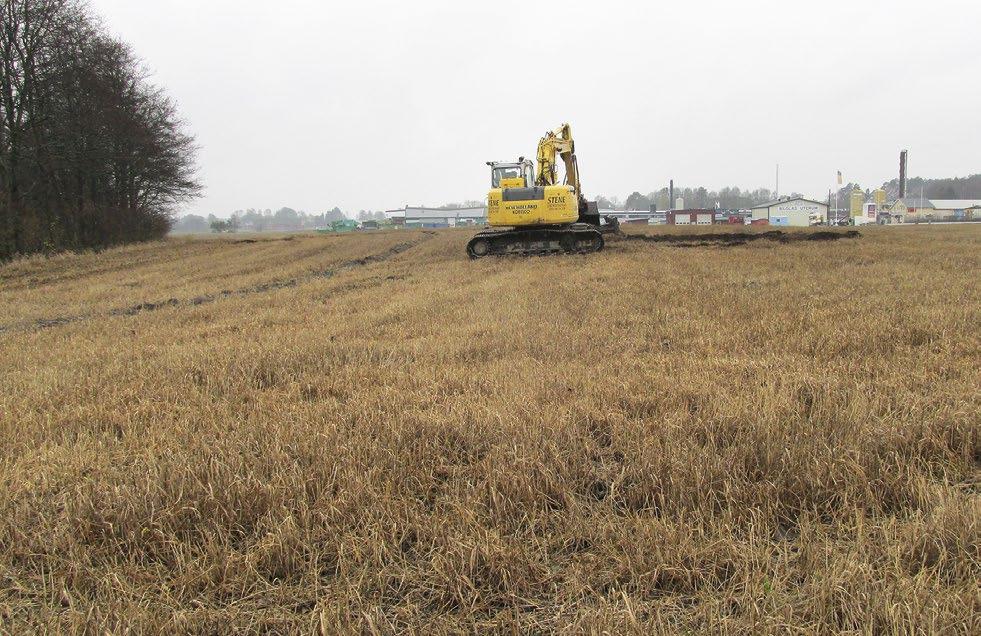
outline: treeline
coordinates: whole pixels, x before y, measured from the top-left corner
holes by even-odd
[[[138,60],[126,44],[107,34],[81,0],[0,0],[0,259],[32,252],[103,247],[120,243],[158,238],[167,233],[175,206],[198,195],[200,187],[195,177],[193,138],[184,131],[174,104],[161,90],[150,84]]]
[[[730,210],[745,209],[771,201],[776,198],[773,192],[767,188],[748,189],[744,190],[737,187],[726,187],[719,190],[710,190],[704,187],[693,187],[675,186],[674,197],[684,199],[684,207],[705,209],[718,207]],[[597,196],[597,202],[600,209],[617,210],[634,210],[643,211],[650,210],[652,203],[660,211],[671,209],[672,205],[669,188],[665,188],[645,194],[635,191],[622,201],[617,197]],[[799,196],[796,192],[789,196]]]
[[[360,221],[385,219],[384,212],[363,210],[347,215],[336,207],[327,212],[311,214],[285,207],[276,211],[259,209],[237,210],[227,219],[189,214],[174,224],[173,232],[193,233],[235,231],[292,231],[328,227],[332,222],[352,218]],[[714,191],[703,187],[680,187],[675,187],[674,196],[683,198],[686,208],[719,208],[727,210],[747,209],[774,200],[776,194],[767,188],[745,189],[727,187]],[[921,191],[926,199],[981,199],[981,174],[962,178],[935,179],[911,178],[908,182],[908,197],[919,198]],[[616,197],[597,196],[600,209],[615,210],[649,210],[652,202],[660,212],[671,208],[669,189],[665,188],[645,194],[635,191],[623,200]],[[866,188],[857,183],[847,183],[838,190],[838,209],[847,209],[850,203],[850,195],[856,189],[862,190],[871,201],[873,188]],[[484,200],[467,200],[461,203],[449,203],[437,207],[444,209],[480,207],[486,204]],[[887,191],[887,198],[890,202],[898,197],[898,178],[879,186]],[[826,194],[815,198],[825,202]],[[800,196],[797,192],[781,196]]]
[[[685,208],[718,208],[730,210],[747,209],[773,200],[777,197],[774,192],[766,188],[743,190],[738,187],[728,187],[713,191],[703,187],[683,187],[675,186],[674,198],[683,198]],[[960,178],[927,179],[918,177],[908,179],[907,197],[918,198],[922,195],[925,199],[981,199],[981,174]],[[665,187],[659,190],[645,194],[635,191],[624,200],[614,197],[597,196],[597,201],[601,209],[620,210],[649,210],[653,203],[659,211],[671,208],[669,189]],[[866,193],[867,197],[871,198],[873,188],[864,187],[857,183],[849,183],[838,190],[839,207],[847,207],[850,193],[857,188]],[[899,180],[895,179],[877,187],[885,188],[889,202],[899,197]],[[784,193],[780,196],[797,197],[800,193]],[[815,196],[820,201],[826,201],[827,194]]]
[[[360,210],[355,213],[346,214],[336,207],[329,211],[321,213],[309,213],[288,207],[284,207],[277,210],[250,208],[246,210],[237,210],[227,218],[219,218],[212,214],[205,216],[193,214],[185,215],[174,223],[172,231],[178,233],[230,232],[245,231],[254,232],[273,231],[294,231],[325,228],[334,222],[349,219],[361,221],[382,221],[386,219],[385,211]],[[462,203],[450,203],[442,205],[437,208],[450,210],[485,206],[487,202],[480,200],[467,200]]]
[[[906,200],[918,200],[922,197],[927,200],[936,199],[981,199],[981,174],[960,178],[946,178],[930,179],[918,177],[908,178],[907,183]],[[840,188],[837,193],[837,200],[839,209],[847,209],[850,204],[850,196],[856,189],[863,192],[867,201],[873,200],[873,189],[882,188],[886,193],[886,201],[891,202],[899,198],[899,182],[897,178],[873,188],[864,187],[858,183],[849,183]]]
[[[184,216],[175,223],[172,229],[173,233],[190,233],[238,231],[292,231],[323,228],[335,221],[343,220],[347,218],[337,206],[326,213],[310,214],[286,206],[274,212],[270,209],[257,209],[237,210],[228,219],[219,218],[212,214],[205,216],[190,214]]]
[[[961,178],[943,178],[937,179],[911,178],[907,180],[907,197],[918,198],[922,197],[928,199],[981,199],[981,173]],[[899,194],[899,182],[898,178],[886,183],[881,186],[887,191],[887,197],[891,200],[897,198]]]

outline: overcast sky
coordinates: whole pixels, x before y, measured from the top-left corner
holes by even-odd
[[[315,213],[338,205],[348,213],[485,198],[490,175],[484,161],[533,157],[540,135],[564,121],[572,123],[586,196],[620,196],[659,189],[672,178],[679,185],[774,187],[776,163],[780,164],[780,189],[824,199],[838,169],[849,179],[872,187],[897,176],[899,150],[909,147],[911,175],[934,177],[981,173],[981,4],[975,1],[829,0],[822,2],[688,0],[683,2],[452,0],[381,1],[89,0],[110,31],[128,41],[175,100],[201,146],[199,161],[206,195],[184,211],[225,216],[238,209],[292,207]]]

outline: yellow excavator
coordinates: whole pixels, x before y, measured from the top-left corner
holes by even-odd
[[[491,169],[491,189],[488,195],[488,224],[492,229],[482,231],[472,238],[467,245],[467,253],[473,259],[494,255],[531,255],[557,253],[589,253],[601,250],[604,245],[603,231],[618,231],[616,219],[607,219],[609,224],[603,227],[596,203],[586,201],[582,192],[573,138],[569,124],[564,124],[557,129],[549,132],[539,142],[537,156],[538,175],[532,162],[520,156],[517,163],[487,162]],[[557,157],[563,161],[565,168],[565,182],[559,183],[557,175]]]

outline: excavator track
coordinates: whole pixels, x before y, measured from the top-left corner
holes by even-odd
[[[584,223],[575,223],[570,225],[504,229],[500,230],[484,230],[472,238],[467,245],[467,252],[471,259],[493,256],[517,255],[526,256],[556,254],[586,254],[600,251],[604,245],[603,235],[596,226]]]

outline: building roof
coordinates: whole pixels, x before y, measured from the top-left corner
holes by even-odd
[[[960,210],[977,207],[981,206],[981,199],[969,200],[943,200],[937,199],[935,200],[930,200],[930,202],[935,209],[948,210]]]
[[[600,216],[631,216],[640,217],[644,216],[649,217],[655,215],[663,215],[665,211],[651,212],[648,210],[618,210],[600,209],[599,212]]]
[[[827,202],[821,202],[801,197],[794,197],[790,198],[785,198],[779,199],[755,206],[751,209],[763,209],[773,207],[773,206],[789,202],[798,201],[803,201],[823,206],[827,206]]]
[[[896,202],[901,202],[905,205],[907,209],[911,208],[916,209],[931,209],[934,207],[929,200],[912,197],[907,197]]]
[[[405,213],[406,218],[419,219],[449,219],[454,218],[471,219],[484,218],[487,216],[486,207],[447,209],[443,209],[416,207],[406,206]]]

